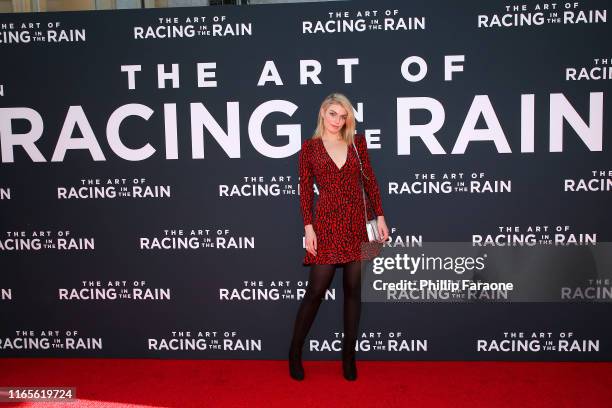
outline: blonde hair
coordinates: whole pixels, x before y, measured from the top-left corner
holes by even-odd
[[[353,143],[356,126],[356,122],[353,107],[350,101],[345,95],[338,93],[333,93],[324,98],[319,110],[317,125],[312,139],[321,138],[324,131],[324,123],[323,112],[331,105],[336,104],[341,106],[347,111],[347,117],[344,125],[340,131],[344,140],[349,145]]]

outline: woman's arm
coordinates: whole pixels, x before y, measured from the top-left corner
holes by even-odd
[[[366,192],[369,198],[375,213],[378,217],[384,216],[378,183],[371,165],[368,152],[366,140],[364,134],[356,135],[356,143],[362,163],[364,176],[362,178]]]
[[[298,158],[299,172],[300,198],[300,205],[304,227],[312,223],[312,212],[314,195],[313,186],[313,174],[309,155],[308,145],[309,139],[303,142]]]

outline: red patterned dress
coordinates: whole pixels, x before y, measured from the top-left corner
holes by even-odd
[[[298,159],[299,163],[300,205],[304,226],[312,223],[317,239],[317,257],[306,251],[302,265],[317,264],[334,264],[370,258],[362,254],[362,242],[369,242],[365,225],[364,205],[360,177],[363,181],[367,196],[376,216],[383,215],[379,187],[370,163],[364,134],[357,134],[354,139],[363,167],[363,171],[367,178],[361,176],[359,162],[352,144],[348,146],[346,163],[339,169],[326,150],[321,138],[304,140]],[[312,213],[314,197],[313,185],[315,177],[319,194],[315,208],[314,219]],[[367,218],[373,218],[370,207]]]

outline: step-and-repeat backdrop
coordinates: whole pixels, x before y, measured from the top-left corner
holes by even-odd
[[[562,251],[555,270],[572,281],[550,293],[509,301],[507,287],[469,287],[452,302],[440,295],[447,287],[401,287],[402,269],[363,273],[365,289],[384,290],[376,276],[386,276],[397,283],[392,301],[364,301],[358,354],[362,359],[405,360],[612,360],[612,282],[605,244],[611,239],[612,151],[610,147],[611,9],[608,1],[536,2],[464,2],[440,1],[367,1],[88,12],[0,14],[0,316],[0,356],[191,358],[202,359],[285,359],[296,310],[304,293],[310,268],[302,265],[304,252],[297,159],[302,141],[312,136],[321,99],[334,90],[346,94],[355,105],[358,132],[365,133],[391,234],[388,246],[397,253],[419,252],[430,242],[463,244],[477,251],[468,268],[481,265],[489,252],[511,250],[498,258],[494,270],[504,272],[503,279],[475,270],[469,282],[514,282],[524,290],[554,286],[556,277],[523,252],[527,247]],[[342,270],[339,266],[309,336],[304,357],[311,359],[337,359],[342,345]],[[421,278],[436,279],[434,272],[420,268]]]

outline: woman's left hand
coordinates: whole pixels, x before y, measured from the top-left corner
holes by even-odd
[[[385,220],[384,216],[377,216],[377,221],[379,236],[381,236],[381,240],[377,242],[386,242],[389,236],[389,231],[387,226]]]

